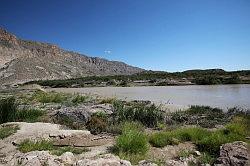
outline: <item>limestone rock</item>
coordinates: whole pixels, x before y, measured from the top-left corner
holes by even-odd
[[[229,143],[225,144],[220,147],[220,155],[217,159],[215,163],[215,165],[220,166],[247,166],[249,161],[249,156],[248,151],[246,147],[247,145],[246,143],[241,141],[236,141],[238,142]]]
[[[113,113],[114,109],[112,105],[110,104],[99,104],[97,105],[88,106],[84,105],[80,105],[75,107],[65,107],[61,108],[55,113],[54,117],[57,119],[59,119],[68,118],[72,120],[76,123],[80,123],[84,124],[87,123],[93,113],[100,112],[102,112],[109,115]]]
[[[157,166],[157,164],[151,162],[146,160],[141,160],[143,161],[140,161],[138,166]]]
[[[51,155],[50,155],[48,151],[32,151],[34,152],[30,152],[23,154],[23,153],[15,155],[15,159],[12,163],[13,165],[28,166],[41,166],[45,165],[52,166],[61,166],[65,165],[57,160],[55,156]]]
[[[131,163],[130,162],[125,160],[121,160],[120,158],[110,154],[106,154],[108,155],[101,156],[100,158],[94,159],[85,159],[77,161],[73,166],[102,166],[100,165],[107,166],[131,166]]]
[[[73,153],[71,152],[67,152],[63,153],[60,157],[60,158],[63,163],[72,165],[74,162],[75,158]]]

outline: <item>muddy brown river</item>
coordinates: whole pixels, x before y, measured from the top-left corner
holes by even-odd
[[[225,109],[231,107],[237,106],[250,109],[250,85],[244,84],[239,84],[237,85],[202,85],[180,86],[158,86],[136,87],[104,87],[82,88],[56,88],[48,89],[49,91],[53,90],[58,92],[75,93],[88,93],[105,97],[115,97],[119,99],[132,100],[149,100],[153,102],[161,104],[165,104],[170,107],[180,108],[185,107],[192,105],[206,105]]]

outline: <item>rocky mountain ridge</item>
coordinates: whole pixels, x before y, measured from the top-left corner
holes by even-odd
[[[14,35],[1,28],[0,29],[0,84],[3,85],[22,83],[29,81],[36,80],[64,79],[69,78],[73,78],[94,75],[127,75],[137,73],[143,71],[142,69],[128,65],[122,62],[115,61],[111,61],[104,59],[96,57],[90,57],[75,52],[64,50],[57,46],[52,44],[31,41],[19,39]]]

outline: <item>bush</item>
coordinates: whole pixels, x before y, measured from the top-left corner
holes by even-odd
[[[204,129],[195,127],[193,128],[184,128],[171,131],[159,132],[152,134],[149,138],[149,142],[153,145],[151,146],[159,147],[163,147],[167,145],[171,145],[178,144],[178,142],[191,141],[195,143],[205,137],[210,134],[210,132]]]
[[[186,141],[191,141],[197,145],[198,149],[199,150],[205,152],[206,152],[211,155],[217,155],[219,151],[221,145],[227,143],[237,141],[245,141],[246,131],[247,129],[240,125],[238,124],[232,123],[228,125],[227,124],[226,129],[218,130],[212,132],[205,129],[195,127],[191,128],[184,128],[171,131],[154,133],[149,137],[149,141],[152,146],[159,147],[163,147],[170,144],[174,144],[179,141],[183,142]]]
[[[0,101],[0,124],[8,122],[15,121],[16,114],[17,110],[17,106],[16,101],[14,97],[6,97],[8,98],[2,99]]]
[[[197,146],[200,151],[207,152],[210,154],[218,154],[220,147],[223,144],[229,142],[227,138],[224,136],[223,132],[219,131],[217,131],[215,132],[210,135],[206,137],[205,137],[198,142],[197,145]]]
[[[211,155],[207,153],[201,153],[203,154],[199,157],[197,163],[198,161],[199,165],[206,164],[208,164],[212,165],[213,164],[215,160],[214,156]]]
[[[172,131],[172,136],[181,141],[191,141],[195,143],[202,139],[203,138],[211,134],[212,133],[207,130],[202,128],[197,127],[193,127],[189,128],[183,128]]]
[[[81,103],[87,102],[89,100],[89,96],[86,96],[79,95],[75,96],[72,100],[72,103],[76,104]]]
[[[171,125],[175,124],[179,125],[198,125],[205,128],[214,128],[216,124],[217,125],[223,125],[229,122],[229,120],[228,115],[218,108],[214,108],[207,106],[195,106],[197,105],[191,107],[185,111],[180,111],[172,113],[169,113],[168,116],[169,117],[167,123]]]
[[[92,115],[90,120],[87,122],[86,127],[92,134],[98,134],[102,132],[106,131],[107,126],[108,126],[107,122],[107,118],[104,116],[106,115],[104,115],[100,113],[101,114],[96,114]]]
[[[20,128],[18,126],[14,125],[6,125],[0,128],[0,139],[3,139],[15,133],[16,133],[16,131]]]
[[[37,92],[33,94],[32,98],[37,101],[43,103],[61,103],[66,100],[67,100],[67,96],[66,95],[62,93],[50,92],[46,93],[48,92],[39,91],[35,91]]]
[[[227,143],[237,141],[245,141],[245,137],[242,135],[238,133],[240,133],[239,130],[232,130],[229,128],[225,129],[216,131],[205,137],[204,137],[196,143],[199,150],[205,152],[209,153],[211,155],[218,155],[220,148],[221,145]]]
[[[125,124],[122,130],[122,134],[117,138],[115,146],[115,153],[119,155],[120,154],[130,154],[137,155],[135,154],[145,155],[147,152],[149,147],[148,144],[147,137],[143,132],[138,129],[139,128],[138,124],[132,123],[133,124],[126,123],[128,124]]]
[[[17,111],[15,120],[18,121],[32,122],[36,122],[40,120],[38,119],[45,114],[45,111],[34,109],[26,109],[22,110],[19,110]]]
[[[159,132],[152,134],[149,138],[149,142],[152,146],[157,147],[163,147],[167,145],[175,144],[175,141],[173,140],[173,136],[171,132]]]
[[[136,121],[140,122],[144,125],[148,127],[156,127],[158,123],[162,121],[163,119],[163,115],[159,108],[154,105],[146,106],[148,105],[138,104],[133,104],[130,106],[126,106],[120,101],[115,101],[114,104],[116,121],[122,122],[125,121]]]
[[[55,123],[66,126],[67,127],[71,129],[73,129],[77,130],[82,129],[84,128],[84,124],[82,123],[76,122],[73,118],[65,116],[57,116],[53,119],[54,123]]]

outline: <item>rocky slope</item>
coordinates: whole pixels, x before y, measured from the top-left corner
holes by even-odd
[[[109,61],[105,59],[94,57],[90,57],[74,52],[64,50],[55,45],[45,43],[23,40],[18,38],[14,35],[1,28],[0,29],[0,85],[21,83],[33,80],[48,79],[62,79],[93,75],[127,75],[137,73],[144,70],[136,67],[130,66],[122,62],[114,61]]]

